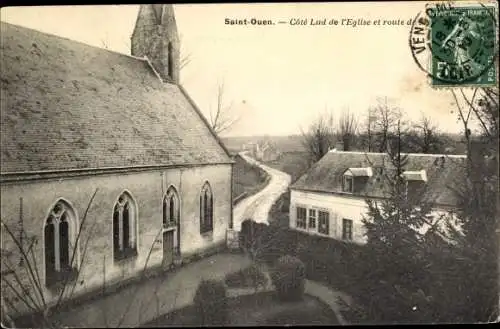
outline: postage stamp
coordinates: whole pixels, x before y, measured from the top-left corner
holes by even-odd
[[[497,86],[498,56],[497,18],[498,10],[496,4],[490,3],[457,3],[447,2],[445,3],[433,3],[427,4],[425,9],[416,16],[412,24],[409,41],[412,55],[419,68],[427,73],[431,86],[436,87],[466,87]]]

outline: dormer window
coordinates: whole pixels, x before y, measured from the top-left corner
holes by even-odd
[[[353,177],[349,175],[344,174],[343,181],[343,192],[353,193]]]
[[[372,176],[373,172],[371,167],[362,167],[360,168],[349,168],[344,172],[343,179],[343,184],[342,186],[343,192],[354,193],[361,189],[363,185],[367,182],[368,178]]]
[[[425,170],[421,170],[419,171],[405,171],[400,175],[405,179],[406,192],[406,196],[416,196],[421,195],[427,181],[427,176]]]

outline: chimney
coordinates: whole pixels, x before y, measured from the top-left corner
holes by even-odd
[[[341,141],[337,141],[335,147],[336,150],[339,151],[345,151],[344,147],[344,143]]]

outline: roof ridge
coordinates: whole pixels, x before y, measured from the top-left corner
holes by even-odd
[[[4,24],[12,26],[23,29],[25,29],[49,36],[77,43],[96,49],[109,52],[116,54],[143,61],[145,61],[145,59],[141,57],[133,56],[134,55],[124,53],[109,49],[89,44],[85,42],[58,35],[51,33],[46,32],[32,28],[16,24],[11,23],[4,21],[0,21],[1,24]]]
[[[409,153],[401,152],[402,155],[414,156],[433,157],[439,156],[452,157],[465,158],[468,157],[464,154],[441,154],[419,153]],[[333,153],[331,154],[340,153],[354,154],[367,155],[387,155],[387,153],[376,152],[356,151],[347,151],[331,150],[326,154]]]

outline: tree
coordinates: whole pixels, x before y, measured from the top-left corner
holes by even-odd
[[[306,132],[302,131],[302,143],[308,154],[309,165],[318,161],[335,145],[336,138],[333,120],[333,114],[330,113],[325,115],[319,115],[310,125]]]
[[[437,125],[431,123],[431,119],[423,114],[417,124],[416,122],[413,126],[405,135],[405,147],[407,152],[431,154],[440,154],[444,152],[444,138],[440,133]]]
[[[370,297],[364,302],[372,318],[380,321],[398,323],[405,322],[428,321],[429,319],[413,312],[416,297],[425,285],[427,263],[424,252],[425,234],[418,232],[426,225],[436,228],[437,220],[431,215],[432,203],[425,198],[426,187],[407,193],[406,188],[406,183],[402,175],[408,162],[408,155],[401,154],[401,128],[398,120],[395,136],[387,138],[387,158],[388,163],[383,165],[383,180],[386,184],[386,197],[383,201],[366,200],[368,211],[362,220],[366,230],[366,235],[368,239],[366,249],[369,253],[368,260],[374,264],[367,272],[363,281]]]
[[[468,304],[464,310],[466,321],[490,321],[498,316],[498,263],[498,240],[494,233],[498,227],[499,199],[498,186],[498,142],[499,124],[498,101],[498,89],[476,88],[471,97],[467,97],[462,89],[459,95],[452,89],[452,93],[456,103],[458,119],[463,123],[463,133],[467,148],[466,177],[461,183],[456,191],[459,202],[457,215],[462,228],[460,234],[454,234],[457,245],[460,261],[463,265],[465,275],[463,285],[464,293],[468,298]],[[477,137],[472,134],[471,122],[474,118],[479,123],[480,133]],[[460,95],[463,101],[459,101]]]
[[[2,288],[2,320],[21,326],[25,323],[16,323],[19,318],[11,319],[24,311],[19,308],[26,309],[30,318],[22,320],[29,322],[29,326],[35,324],[43,328],[60,328],[57,317],[65,302],[72,299],[80,278],[81,270],[85,265],[88,255],[87,251],[89,242],[93,235],[97,220],[92,221],[90,227],[86,227],[89,221],[88,212],[98,191],[96,188],[87,206],[76,232],[76,238],[75,245],[82,245],[80,261],[78,263],[76,255],[77,249],[75,247],[69,256],[71,266],[79,269],[76,273],[76,277],[65,276],[58,284],[58,292],[54,303],[49,303],[46,297],[38,260],[33,246],[39,238],[27,234],[22,226],[17,230],[12,220],[8,221],[1,220],[2,230],[2,274],[1,278]],[[122,325],[132,305],[138,302],[131,298],[127,303],[121,313],[112,312],[108,309],[103,309],[103,316],[106,326],[117,328]],[[147,268],[154,244],[153,242],[148,253],[142,271],[137,275],[142,276],[147,275]],[[113,314],[114,323],[108,324],[108,313]],[[103,275],[102,291],[106,289],[106,279]],[[159,229],[154,241],[161,235],[163,229]],[[156,300],[157,309],[160,301]],[[151,302],[146,306],[151,308]],[[103,267],[103,274],[105,273],[105,267]],[[140,288],[138,284],[135,291]],[[18,314],[11,317],[12,313]]]
[[[357,127],[358,123],[356,118],[353,113],[352,113],[347,109],[342,112],[339,120],[338,127],[338,133],[339,137],[343,143],[344,151],[350,151],[355,142],[357,134]]]
[[[394,129],[398,122],[402,125],[400,108],[390,105],[387,98],[379,98],[377,101],[377,105],[370,109],[369,114],[368,126],[369,144],[369,150],[373,152],[374,151],[385,153],[387,148],[389,139],[395,134]]]
[[[239,117],[236,116],[232,111],[233,107],[233,103],[228,104],[230,105],[225,105],[224,96],[224,82],[218,85],[217,95],[217,99],[216,106],[215,110],[210,109],[210,124],[215,133],[219,134],[229,129],[236,123],[239,121]]]
[[[189,52],[186,52],[183,48],[184,43],[182,41],[183,37],[182,33],[179,37],[179,44],[181,45],[180,50],[180,56],[179,67],[180,71],[181,71],[191,63],[191,55],[193,55]]]

